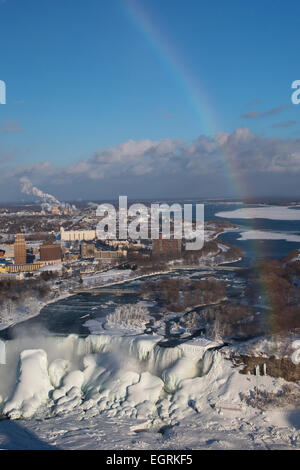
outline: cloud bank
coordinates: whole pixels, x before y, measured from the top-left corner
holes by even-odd
[[[133,196],[139,197],[143,194],[147,197],[161,196],[162,192],[173,197],[180,191],[180,197],[194,194],[206,197],[208,187],[210,196],[235,196],[229,192],[233,182],[238,179],[248,182],[252,188],[254,197],[260,183],[266,190],[266,184],[270,184],[270,191],[274,180],[274,187],[278,192],[278,180],[288,190],[292,190],[288,176],[299,177],[300,171],[300,139],[282,139],[257,135],[247,128],[240,128],[231,133],[220,133],[212,137],[202,135],[192,142],[185,142],[179,139],[147,140],[129,140],[116,146],[98,150],[90,157],[59,168],[47,161],[25,166],[3,168],[0,178],[6,186],[12,180],[27,177],[35,184],[56,195],[60,198],[76,197],[101,197],[121,194],[125,190]],[[295,182],[295,191],[299,184]]]

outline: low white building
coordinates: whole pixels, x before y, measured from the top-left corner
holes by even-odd
[[[84,241],[94,240],[97,238],[96,234],[96,230],[74,230],[66,231],[62,226],[60,229],[60,233],[61,241],[81,241],[86,240]]]

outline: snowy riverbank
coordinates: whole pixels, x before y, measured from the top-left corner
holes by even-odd
[[[40,300],[34,297],[25,298],[21,306],[13,306],[8,310],[2,313],[2,320],[0,324],[0,330],[2,330],[22,322],[39,315],[40,312],[45,306],[63,299],[69,297],[71,294],[67,291],[63,291],[58,294],[54,297],[52,296],[47,298],[43,300]]]

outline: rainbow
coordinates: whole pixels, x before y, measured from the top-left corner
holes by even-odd
[[[159,16],[157,10],[150,11],[149,4],[152,2],[148,2],[146,7],[144,0],[123,0],[122,4],[124,9],[125,15],[130,23],[138,30],[143,38],[151,47],[154,53],[160,61],[162,66],[166,68],[172,79],[176,81],[199,122],[199,134],[203,134],[211,138],[218,134],[222,128],[215,111],[216,107],[213,101],[210,93],[202,84],[198,74],[193,76],[192,70],[180,54],[180,47],[177,46],[170,34],[166,34],[166,27]],[[227,153],[223,150],[221,157],[222,168],[225,180],[229,182],[232,190],[236,197],[245,198],[253,193],[244,173]],[[260,286],[261,294],[265,299],[272,309],[272,294],[264,283],[260,281]],[[260,256],[261,248],[258,240],[253,240],[254,249],[258,255],[258,259],[264,258]],[[272,316],[268,320],[270,333],[273,333]],[[251,222],[255,227],[255,220]]]
[[[166,68],[172,79],[176,81],[199,122],[199,134],[203,134],[209,137],[215,136],[223,128],[219,122],[215,111],[216,107],[212,100],[210,92],[203,86],[199,77],[194,75],[179,52],[180,48],[175,43],[169,34],[163,33],[166,28],[158,15],[157,11],[150,11],[149,6],[149,2],[146,6],[143,0],[123,0],[122,4],[126,16],[128,20],[140,33],[143,38],[151,47],[154,53],[160,61],[162,66]],[[244,177],[242,172],[227,154],[223,151],[221,158],[222,168],[225,179],[229,181],[231,189],[236,197],[246,196],[250,194],[250,189],[248,183]]]
[[[199,121],[201,126],[201,132],[210,135],[213,131],[216,121],[216,117],[213,113],[213,107],[209,101],[208,92],[203,89],[200,82],[193,77],[184,61],[180,56],[178,51],[179,49],[167,36],[162,33],[164,28],[162,24],[158,28],[158,23],[161,23],[157,12],[151,13],[145,6],[142,1],[132,0],[123,0],[126,14],[128,19],[138,30],[151,47],[154,53],[172,77],[172,80],[176,80],[190,106],[193,110]]]

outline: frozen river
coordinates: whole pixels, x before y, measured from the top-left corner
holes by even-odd
[[[86,336],[91,332],[86,324],[92,320],[105,321],[106,316],[114,312],[118,306],[141,303],[146,305],[152,318],[159,320],[164,312],[162,306],[157,302],[149,302],[143,295],[141,286],[151,278],[144,278],[139,280],[129,281],[123,284],[110,287],[108,292],[104,287],[102,293],[100,288],[95,290],[96,294],[90,293],[80,293],[47,305],[43,308],[38,316],[29,319],[5,330],[0,331],[0,337],[7,339],[11,339],[20,333],[23,329],[35,331],[42,331],[60,335],[65,335],[73,333]],[[237,300],[245,285],[245,281],[241,276],[240,272],[221,270],[216,271],[200,269],[198,270],[179,270],[172,273],[151,277],[152,281],[158,280],[163,277],[196,280],[212,276],[224,283],[228,298]],[[165,328],[159,331],[160,335],[164,336],[168,340],[178,338],[178,333],[170,333],[169,322],[169,318],[165,319]],[[150,322],[145,331],[149,334],[157,333],[157,329]],[[203,307],[199,307],[193,310],[199,311]],[[182,317],[182,313],[178,316]]]

